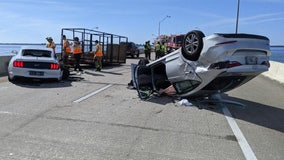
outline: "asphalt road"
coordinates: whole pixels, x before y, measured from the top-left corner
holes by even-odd
[[[130,78],[130,63],[137,63],[139,59],[127,59],[127,64],[106,67],[100,72],[96,72],[91,69],[85,69],[83,75],[77,75],[74,71],[69,80],[58,82],[52,82],[28,81],[12,83],[8,82],[6,77],[0,78],[0,159],[7,160],[57,160],[61,159],[72,160],[166,160],[230,160],[256,159],[263,160],[284,160],[284,86],[261,76],[234,90],[225,94],[223,98],[240,102],[246,105],[245,109],[228,104],[225,108],[202,105],[203,109],[193,106],[183,106],[179,104],[179,100],[169,97],[154,97],[147,101],[139,100],[136,90],[126,88]]]

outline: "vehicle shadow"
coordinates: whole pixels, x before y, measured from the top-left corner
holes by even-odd
[[[197,107],[201,110],[205,109],[214,112],[221,114],[223,114],[222,109],[222,107],[227,107],[231,113],[233,117],[232,118],[241,120],[260,126],[278,131],[283,133],[284,131],[284,110],[279,107],[276,107],[255,102],[247,100],[229,96],[225,94],[222,94],[222,97],[224,100],[228,100],[240,103],[245,105],[245,107],[243,107],[236,105],[224,103],[219,104],[215,103],[202,103],[202,104],[197,101],[188,99],[190,100],[187,100],[194,105],[190,106],[190,107],[178,104],[178,102],[182,99],[176,98],[178,97],[164,96],[159,97],[155,96],[150,96],[152,97],[146,100],[146,101],[163,105],[170,103],[174,103],[175,106],[185,107],[189,109],[193,107]]]
[[[140,56],[138,57],[135,56],[135,57],[128,56],[125,58],[130,59],[140,59],[141,57]]]
[[[81,77],[74,74],[69,74],[71,75],[67,78],[69,79],[59,81],[55,80],[43,79],[39,79],[21,78],[16,80],[12,82],[10,82],[18,86],[28,88],[58,88],[71,87],[73,82],[83,81],[85,79]]]
[[[83,68],[85,69],[84,73],[94,76],[106,76],[103,74],[119,75],[123,75],[123,74],[118,72],[121,71],[117,69],[123,65],[117,64],[113,64],[111,65],[105,65],[101,71],[95,71],[97,70],[93,67],[87,67]],[[107,71],[113,69],[115,69],[113,68],[118,68],[114,71]],[[120,70],[124,71],[125,69],[123,68]]]
[[[238,119],[255,124],[261,126],[272,129],[277,131],[284,132],[284,110],[280,108],[282,107],[281,106],[277,107],[278,106],[271,106],[247,100],[234,97],[229,97],[231,96],[223,95],[224,99],[226,99],[234,101],[241,103],[245,105],[245,108],[242,109],[242,108],[231,105],[226,105],[230,111],[233,117],[233,118]]]
[[[169,103],[173,103],[175,104],[178,99],[174,98],[176,97],[165,96],[161,96],[157,94],[153,94],[153,95],[149,97],[149,98],[144,101],[146,101],[158,104],[165,105]]]

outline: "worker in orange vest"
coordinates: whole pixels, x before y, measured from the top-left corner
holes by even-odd
[[[77,71],[75,70],[79,69],[79,71],[83,71],[81,68],[80,64],[80,60],[82,53],[81,45],[79,41],[79,38],[78,37],[74,37],[72,46],[73,48],[73,53],[76,65],[75,63],[75,67],[74,70]]]
[[[94,53],[94,58],[96,69],[96,71],[101,71],[102,67],[102,63],[103,55],[102,47],[99,43],[97,39],[95,42],[96,47]]]
[[[63,56],[62,54],[63,59],[63,63],[66,64],[67,63],[67,59],[71,52],[70,44],[65,35],[62,36],[63,42],[63,47],[62,52]]]

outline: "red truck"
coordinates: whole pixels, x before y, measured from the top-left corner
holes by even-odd
[[[179,48],[183,46],[182,45],[184,38],[185,35],[184,34],[181,34],[177,35],[171,35],[167,37],[166,45],[167,47],[167,51],[169,51],[170,52]]]

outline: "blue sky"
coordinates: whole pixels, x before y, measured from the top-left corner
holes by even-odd
[[[0,43],[45,43],[46,36],[51,36],[57,44],[60,40],[61,28],[81,28],[94,29],[98,26],[98,30],[128,37],[130,41],[137,43],[143,43],[148,40],[152,41],[158,33],[159,24],[160,20],[160,34],[177,34],[186,33],[191,30],[196,29],[203,31],[205,35],[209,35],[213,33],[234,33],[236,24],[236,15],[238,0],[0,0]],[[270,40],[272,45],[284,45],[284,0],[240,0],[240,8],[238,32],[256,34],[267,36]],[[170,18],[164,19],[168,14]]]

